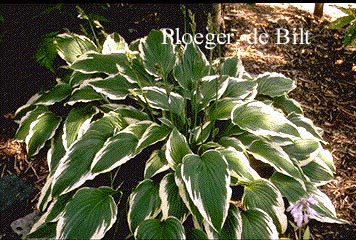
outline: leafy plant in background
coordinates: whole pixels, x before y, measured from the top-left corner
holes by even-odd
[[[248,75],[238,57],[222,57],[210,62],[196,44],[174,45],[172,38],[164,46],[162,31],[152,30],[148,35],[129,44],[117,33],[109,34],[101,47],[85,36],[65,33],[55,36],[55,46],[60,57],[65,61],[69,76],[58,80],[57,85],[42,94],[37,94],[15,112],[20,124],[15,137],[25,142],[29,157],[37,154],[49,143],[48,160],[49,174],[38,203],[38,208],[43,214],[26,237],[31,238],[103,238],[110,228],[116,229],[112,235],[122,234],[125,224],[129,229],[129,235],[137,239],[145,238],[156,239],[210,238],[237,239],[243,238],[276,239],[284,233],[288,224],[284,199],[290,204],[296,204],[299,200],[312,195],[317,203],[310,206],[314,213],[308,217],[322,222],[345,223],[337,217],[330,199],[317,188],[333,178],[335,170],[331,153],[323,147],[327,144],[322,138],[322,131],[303,115],[303,111],[296,101],[287,96],[295,87],[295,82],[281,74],[267,72],[254,77]],[[134,168],[138,176],[131,174]]]
[[[335,29],[346,28],[344,39],[343,43],[345,47],[351,44],[352,45],[356,46],[356,9],[354,8],[346,8],[338,6],[335,6],[347,15],[337,19],[330,23],[329,28],[331,29]]]

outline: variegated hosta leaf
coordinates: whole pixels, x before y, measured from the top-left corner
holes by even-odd
[[[192,129],[191,131],[190,138],[189,142],[194,145],[198,145],[202,144],[207,141],[210,136],[215,123],[216,122],[208,121],[203,124]]]
[[[286,197],[290,204],[294,204],[302,198],[306,198],[312,195],[317,202],[317,204],[309,206],[316,211],[316,215],[312,217],[312,218],[322,222],[337,223],[342,223],[340,224],[348,223],[347,221],[337,218],[334,206],[328,196],[322,192],[315,186],[309,182],[305,182],[306,189],[303,189],[302,185],[299,182],[292,178],[279,173],[274,173],[270,180],[280,191],[284,197]]]
[[[63,33],[56,36],[55,40],[55,44],[58,52],[58,55],[63,59],[69,64],[73,63],[75,61],[82,55],[89,51],[97,51],[97,48],[93,42],[87,37],[82,35],[72,34]]]
[[[321,140],[323,140],[322,133],[323,135],[323,131],[321,128],[317,127],[313,124],[312,120],[307,118],[301,114],[295,113],[290,113],[292,114],[288,115],[288,120],[295,124],[296,126],[305,128],[305,129],[315,137]]]
[[[140,110],[131,106],[127,105],[117,104],[112,110],[122,115],[122,116],[126,121],[129,125],[137,123],[141,121],[145,121],[150,119],[147,113],[143,112]],[[103,105],[100,107],[104,107],[108,105]]]
[[[87,74],[96,73],[104,73],[108,75],[115,74],[119,72],[117,64],[123,63],[127,63],[127,57],[125,53],[120,53],[102,54],[95,52],[89,52],[79,58],[74,62],[70,66],[71,69]]]
[[[122,36],[115,32],[116,33],[108,34],[103,45],[102,53],[105,54],[118,53],[122,52],[126,52],[128,49],[128,45]]]
[[[165,171],[169,169],[169,166],[165,156],[165,151],[163,150],[154,150],[151,155],[149,159],[146,162],[144,173],[144,178],[147,179],[151,178],[157,174],[161,172]]]
[[[187,239],[189,239],[200,240],[198,239],[204,240],[208,239],[208,238],[207,234],[204,231],[194,228],[190,230],[192,231],[190,232],[188,232],[187,235]]]
[[[208,234],[209,235],[213,235],[208,238],[211,239],[241,239],[242,229],[242,220],[241,215],[239,210],[234,204],[230,203],[229,208],[228,215],[226,219],[223,227],[219,235],[215,232],[216,233]]]
[[[232,99],[236,100],[240,100],[248,98],[254,98],[257,93],[257,84],[255,81],[240,79],[242,78],[229,77],[228,81],[228,85],[226,90],[222,96],[224,98]]]
[[[138,139],[134,134],[125,132],[119,132],[119,133],[108,139],[104,145],[96,154],[92,162],[91,167],[91,172],[95,174],[107,172],[125,163],[129,160],[135,155],[135,151],[138,143]]]
[[[279,190],[269,181],[265,179],[259,179],[255,181],[250,182],[246,185],[244,189],[244,193],[242,199],[243,206],[247,209],[253,208],[257,208],[261,209],[267,213],[272,219],[277,228],[280,233],[284,233],[287,228],[287,217],[284,213],[285,210],[284,203],[282,196]]]
[[[281,95],[283,96],[274,97],[273,100],[273,105],[278,108],[279,108],[285,112],[287,114],[289,114],[293,112],[299,114],[303,114],[303,111],[300,104],[295,100],[287,97],[286,95]],[[290,120],[293,122],[290,118],[289,120]]]
[[[173,217],[169,217],[166,219],[161,220],[157,219],[150,219],[146,220],[140,224],[136,230],[134,235],[136,240],[137,239],[184,239],[186,238],[185,234],[185,230],[182,224],[177,218]]]
[[[227,120],[231,118],[231,113],[233,109],[237,104],[241,104],[243,102],[240,100],[235,100],[227,98],[223,98],[218,100],[208,107],[208,117],[210,121],[217,120]]]
[[[173,173],[168,173],[161,181],[160,183],[159,194],[161,201],[161,207],[163,218],[164,219],[168,218],[169,216],[173,216],[180,220],[181,222],[185,221],[189,213],[189,211],[186,206],[184,202],[181,198],[179,194],[179,189],[175,181],[175,177]]]
[[[46,112],[48,112],[48,107],[42,105],[38,105],[32,110],[27,112],[21,119],[19,123],[19,126],[16,132],[15,136],[17,140],[25,140],[27,135],[29,134],[30,129],[30,125],[42,114]]]
[[[65,105],[69,105],[71,106],[79,102],[83,102],[85,103],[99,100],[103,100],[103,96],[99,93],[94,90],[91,86],[86,85],[82,85],[81,87],[74,90],[71,97],[65,104]]]
[[[184,51],[182,57],[175,66],[174,70],[174,74],[175,78],[181,87],[186,90],[191,91],[194,87],[196,85],[196,81],[204,77],[205,76],[209,75],[210,69],[209,63],[206,58],[204,54],[194,43],[190,43],[185,46]],[[191,96],[186,96],[189,97]]]
[[[164,79],[167,79],[169,72],[171,72],[174,66],[176,59],[172,37],[170,36],[165,37],[164,32],[157,30],[152,30],[148,35],[148,36],[142,39],[139,46],[139,50],[145,67],[147,71],[151,74]]]
[[[158,215],[160,211],[161,201],[159,195],[159,186],[149,179],[146,179],[138,184],[138,185],[132,192],[128,200],[129,208],[127,215],[128,224],[131,232],[135,232],[135,230],[144,220],[149,219],[153,219]]]
[[[58,83],[57,85],[50,90],[42,94],[38,99],[34,101],[34,104],[38,104],[45,105],[47,106],[52,105],[57,102],[59,102],[63,100],[69,96],[72,90],[72,88],[69,84],[63,83]]]
[[[279,238],[277,229],[273,222],[272,218],[265,212],[263,210],[256,208],[252,208],[241,212],[242,224],[242,232],[241,239],[277,239]]]
[[[299,140],[295,140],[293,144],[282,146],[283,150],[284,151],[288,154],[290,158],[297,161],[299,166],[303,166],[307,164],[314,159],[319,152],[319,149],[320,143],[314,139],[297,139]]]
[[[273,109],[273,107],[269,106],[262,102],[258,101],[254,101],[240,105],[238,105],[233,109],[231,118],[233,123],[239,126],[240,128],[258,136],[273,136],[290,138],[294,139],[300,137],[297,127],[291,122],[281,113]]]
[[[142,87],[149,86],[153,86],[155,81],[154,76],[150,75],[146,70],[142,62],[139,58],[135,58],[130,61],[132,62],[123,63],[121,62],[117,64],[117,67],[120,73],[121,74],[130,82],[140,84],[138,85]]]
[[[98,109],[93,107],[94,106],[87,105],[89,106],[81,107],[76,107],[72,108],[67,117],[64,123],[63,132],[64,130],[63,141],[63,145],[66,149],[79,137],[87,130],[94,115],[98,113]]]
[[[234,57],[227,57],[222,60],[224,61],[220,66],[220,71],[221,75],[227,75],[231,77],[242,77],[242,75],[245,70],[241,60],[236,56],[232,56]]]
[[[195,228],[202,229],[203,224],[204,220],[198,209],[195,205],[190,197],[186,187],[183,180],[182,173],[182,164],[178,164],[175,173],[175,178],[176,186],[178,186],[179,190],[179,194],[181,198],[185,204],[191,214],[194,225]]]
[[[142,121],[135,124],[130,125],[126,128],[116,134],[112,137],[108,139],[104,145],[96,155],[92,163],[91,167],[91,171],[96,174],[110,171],[115,168],[125,163],[134,157],[147,147],[152,145],[162,140],[168,136],[169,132],[168,128],[163,125],[159,125],[153,122],[149,121]]]
[[[218,151],[224,156],[228,163],[231,176],[235,178],[239,181],[233,182],[231,183],[236,184],[238,184],[238,182],[248,182],[260,179],[260,177],[256,171],[251,167],[248,159],[244,153],[239,151],[238,151],[232,147],[229,147]]]
[[[169,165],[172,169],[176,169],[177,165],[181,163],[184,156],[188,154],[193,153],[192,152],[184,135],[182,134],[175,128],[171,133],[167,142],[165,154],[167,160]]]
[[[258,94],[265,95],[272,97],[280,96],[285,94],[293,90],[296,86],[293,80],[284,76],[283,74],[272,72],[273,73],[267,72],[258,76],[257,76],[256,80],[258,83]]]
[[[78,190],[71,200],[68,203],[65,207],[63,214],[59,218],[57,227],[56,238],[61,239],[72,239],[76,238],[85,239],[98,239],[103,238],[105,234],[112,226],[115,222],[118,211],[117,206],[111,194],[115,192],[115,191],[111,189],[112,192],[108,191],[108,187],[90,188],[85,187]]]
[[[297,166],[295,166],[287,154],[283,150],[280,146],[271,144],[272,143],[265,142],[261,140],[257,140],[252,143],[248,148],[248,152],[254,156],[257,159],[274,167],[276,171],[287,175],[292,177],[301,182],[303,178],[300,171]]]
[[[88,129],[80,139],[71,145],[66,154],[61,160],[54,174],[54,177],[52,185],[52,196],[55,197],[70,191],[80,186],[91,177],[90,168],[95,155],[104,144],[107,139],[113,135],[116,129],[120,129],[124,127],[126,123],[124,121],[119,115],[113,112],[111,112],[100,119],[92,123]]]
[[[29,132],[25,139],[27,154],[30,157],[37,154],[43,146],[44,146],[48,139],[52,138],[61,121],[61,117],[57,116],[55,113],[48,111],[38,116],[37,119],[30,124]]]
[[[230,198],[231,198],[230,177],[228,165],[225,158],[216,150],[209,150],[201,156],[193,154],[189,154],[184,157],[181,170],[182,177],[187,190],[191,199],[205,220],[218,232],[221,230],[227,216]]]
[[[87,81],[87,82],[96,92],[100,93],[109,98],[113,100],[122,100],[126,98],[126,97],[129,93],[129,89],[135,88],[134,87],[134,85],[128,82],[124,77],[119,74],[115,75],[113,75],[108,77],[104,79],[96,79]]]
[[[333,157],[330,151],[326,150],[327,149],[320,148],[317,157],[318,158],[324,162],[329,168],[332,172],[332,173],[336,173],[336,169],[334,164]]]
[[[185,109],[184,98],[179,94],[174,92],[170,92],[168,98],[168,94],[165,89],[154,86],[155,87],[143,87],[142,89],[143,93],[142,94],[141,90],[137,90],[138,97],[144,102],[146,103],[146,99],[150,107],[163,110],[170,111],[177,114],[181,116],[184,114],[184,107]]]
[[[209,76],[203,77],[200,81],[200,85],[198,86],[199,90],[192,94],[196,95],[196,101],[199,106],[199,110],[204,109],[209,103],[210,102],[216,99],[220,99],[223,94],[227,88],[228,84],[228,81],[229,77],[225,75],[221,76],[222,75],[211,75],[213,76]]]
[[[69,82],[72,87],[76,87],[83,83],[85,81],[91,79],[93,79],[93,74],[87,74],[77,71],[73,71],[71,75],[70,74],[70,78]]]
[[[304,166],[302,168],[304,174],[309,177],[310,181],[316,185],[323,185],[332,180],[334,177],[332,170],[329,167],[321,158],[317,157],[310,162]]]
[[[30,239],[54,239],[56,236],[56,232],[57,222],[51,222],[43,224],[33,231],[29,231],[31,232],[27,234],[25,238]]]

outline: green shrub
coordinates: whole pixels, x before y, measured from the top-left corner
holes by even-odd
[[[329,28],[331,29],[335,29],[346,28],[345,32],[344,41],[343,43],[345,47],[351,44],[352,45],[356,46],[356,8],[344,8],[339,6],[335,6],[347,15],[336,19],[336,20],[330,23]]]
[[[330,152],[324,148],[326,143],[322,138],[322,131],[304,116],[299,104],[286,95],[295,88],[294,82],[281,74],[268,72],[251,78],[237,57],[218,58],[210,63],[199,48],[193,44],[186,45],[162,44],[163,33],[153,29],[149,35],[129,44],[117,33],[110,34],[100,47],[84,36],[72,34],[59,34],[55,42],[59,56],[66,61],[69,76],[58,80],[57,85],[49,91],[36,95],[15,112],[20,121],[16,137],[26,143],[28,155],[34,156],[49,143],[48,159],[49,175],[39,198],[38,208],[43,214],[27,237],[56,238],[103,238],[107,232],[116,222],[114,234],[123,234],[125,224],[135,238],[226,238],[233,239],[253,237],[275,239],[285,232],[288,224],[284,199],[290,204],[312,195],[317,204],[309,206],[314,210],[310,217],[322,222],[345,223],[336,217],[335,210],[330,199],[317,188],[332,179],[335,169]]]

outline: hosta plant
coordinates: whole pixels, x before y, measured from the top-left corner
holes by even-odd
[[[85,36],[64,33],[54,37],[59,56],[65,61],[68,75],[57,80],[57,84],[50,90],[37,94],[15,112],[20,124],[16,137],[26,143],[28,155],[33,156],[47,148],[49,174],[37,205],[42,214],[40,219],[32,228],[27,238],[78,238],[82,239],[112,237],[183,239],[208,238],[238,239],[242,238],[275,239],[285,232],[288,225],[286,207],[312,195],[317,204],[311,205],[314,214],[309,217],[322,222],[340,223],[330,199],[317,188],[332,179],[335,171],[331,154],[325,147],[321,129],[313,125],[312,121],[304,116],[300,105],[286,95],[295,88],[295,82],[281,74],[269,72],[253,77],[245,71],[241,61],[236,57],[219,58],[209,61],[200,49],[192,43],[186,45],[174,44],[171,38],[163,45],[163,31],[153,29],[148,36],[128,44],[117,32],[109,35],[100,47]]]

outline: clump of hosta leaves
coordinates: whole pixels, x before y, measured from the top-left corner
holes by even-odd
[[[251,78],[237,57],[229,57],[208,61],[202,51],[194,44],[176,45],[169,39],[168,44],[164,44],[162,31],[152,30],[148,36],[128,44],[116,33],[109,35],[101,47],[97,46],[85,36],[65,34],[56,35],[56,45],[59,56],[66,61],[69,76],[58,80],[57,85],[50,90],[36,95],[16,113],[20,125],[16,137],[26,143],[28,155],[33,156],[49,145],[48,156],[49,175],[40,196],[38,207],[43,214],[39,221],[34,225],[28,237],[55,238],[103,238],[115,222],[118,234],[126,224],[133,238],[209,238],[238,239],[243,238],[276,239],[284,233],[288,224],[284,199],[291,205],[300,199],[313,195],[317,203],[311,206],[314,212],[312,218],[322,222],[344,223],[336,217],[334,207],[329,198],[317,188],[332,179],[335,171],[331,154],[325,147],[321,129],[314,126],[311,120],[305,117],[299,104],[286,95],[296,87],[292,80],[279,73],[265,73]],[[121,171],[127,165],[142,167],[139,176]],[[110,176],[111,182],[101,181],[103,176]],[[132,188],[124,188],[125,182],[132,182]]]

